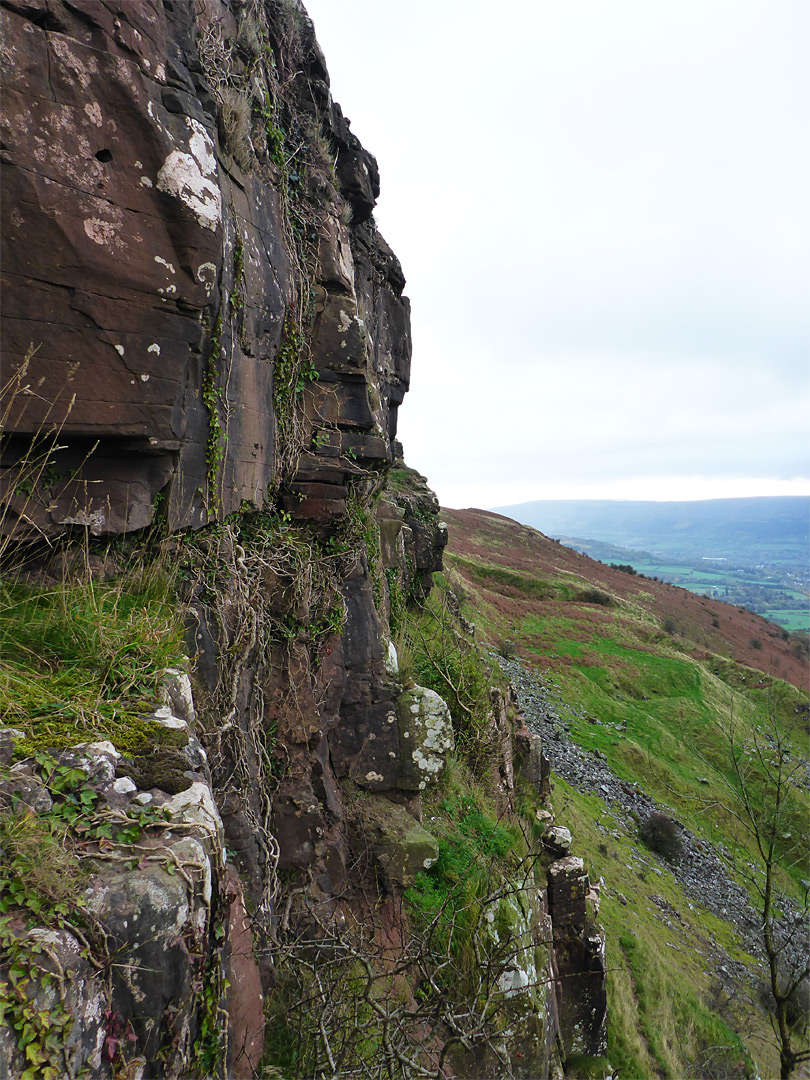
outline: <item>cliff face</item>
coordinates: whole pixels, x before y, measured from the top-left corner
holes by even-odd
[[[99,534],[148,526],[160,496],[172,530],[220,518],[247,503],[258,508],[281,479],[302,500],[297,513],[326,517],[342,513],[349,474],[391,460],[391,439],[409,376],[408,306],[399,265],[369,218],[378,190],[376,162],[359,144],[329,93],[328,77],[307,17],[292,4],[91,3],[10,3],[3,8],[4,90],[4,336],[7,372],[34,348],[29,375],[37,392],[19,396],[9,419],[21,436],[58,423],[66,447],[58,461],[63,476],[78,470],[36,518],[46,530],[84,520]],[[293,433],[285,431],[299,379],[306,383],[305,419]]]
[[[563,1012],[563,1052],[600,1053],[604,1045],[603,958],[599,935],[586,918],[587,877],[578,861],[554,861],[551,915],[541,873],[478,905],[471,939],[487,959],[479,1027],[466,1032],[461,1009],[440,1021],[436,959],[402,907],[403,891],[440,857],[440,844],[422,823],[424,797],[435,787],[460,730],[441,697],[399,671],[391,642],[408,606],[425,601],[447,537],[425,480],[403,466],[395,439],[398,408],[408,387],[411,346],[403,273],[370,216],[379,190],[377,167],[331,98],[326,68],[307,16],[294,0],[3,0],[4,109],[3,170],[4,503],[2,531],[18,561],[42,574],[41,541],[146,536],[182,568],[194,699],[177,671],[164,682],[164,709],[141,719],[155,735],[149,748],[116,745],[101,730],[90,744],[57,743],[50,756],[11,756],[28,730],[9,732],[4,805],[65,820],[93,874],[79,927],[63,915],[38,930],[33,908],[6,907],[21,941],[49,935],[46,962],[20,950],[8,1001],[23,1025],[27,1000],[45,1003],[69,1050],[57,1063],[42,1031],[24,1043],[8,1029],[0,1040],[7,1069],[42,1068],[102,1076],[253,1075],[265,1038],[262,993],[331,1005],[307,950],[333,948],[323,965],[344,964],[330,991],[350,1003],[328,1023],[381,1023],[380,1042],[363,1050],[374,1065],[407,1077],[428,1066],[443,1075],[546,1075]],[[498,805],[512,806],[520,760],[537,785],[543,773],[538,749],[502,696],[485,705]],[[594,1005],[577,1010],[558,982],[557,952],[568,986],[577,974],[576,948],[585,940]],[[104,927],[116,948],[93,946],[93,926]],[[385,969],[353,985],[370,956]],[[396,1006],[380,1018],[382,977]],[[103,577],[107,556],[91,555],[90,568]],[[508,1023],[521,1029],[512,1055]],[[321,1055],[337,1052],[324,1034]]]

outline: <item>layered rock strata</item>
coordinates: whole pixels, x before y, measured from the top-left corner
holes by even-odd
[[[324,520],[343,514],[350,479],[391,461],[397,410],[408,387],[410,358],[409,310],[401,268],[369,217],[379,190],[377,163],[359,144],[329,92],[328,76],[308,18],[297,4],[104,0],[9,0],[1,6],[4,67],[3,190],[3,308],[4,382],[29,361],[9,407],[8,426],[16,433],[5,462],[12,467],[35,434],[57,429],[60,447],[44,498],[12,505],[48,533],[81,523],[100,535],[143,528],[160,512],[172,530],[220,519],[245,504],[259,508],[280,481],[292,512]],[[300,395],[305,413],[290,447],[278,444]],[[292,388],[283,386],[288,368],[304,351]]]

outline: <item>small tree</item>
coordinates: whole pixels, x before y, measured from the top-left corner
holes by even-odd
[[[768,966],[768,997],[769,1013],[780,1056],[781,1080],[788,1080],[800,1064],[810,1060],[810,1051],[804,1038],[808,1027],[807,994],[810,969],[807,934],[810,929],[810,883],[807,879],[808,852],[806,814],[798,795],[806,789],[807,760],[792,747],[789,726],[780,709],[780,702],[770,699],[767,719],[744,733],[732,707],[724,733],[726,745],[725,769],[707,761],[728,792],[719,805],[741,826],[758,861],[747,875],[758,899],[757,907],[761,920],[761,942]],[[793,870],[803,866],[802,895],[798,905],[786,905],[777,884],[778,868]],[[782,917],[779,906],[794,907],[791,913]],[[749,868],[748,858],[742,860],[744,868]]]

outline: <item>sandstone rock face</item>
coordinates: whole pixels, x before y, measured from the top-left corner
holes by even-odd
[[[6,463],[13,466],[36,431],[59,428],[60,445],[47,486],[35,499],[19,496],[13,506],[49,532],[77,523],[99,534],[142,528],[153,520],[158,505],[172,529],[200,525],[244,505],[262,506],[271,483],[287,480],[293,511],[307,517],[344,513],[347,478],[358,469],[391,461],[397,409],[409,384],[409,312],[400,265],[369,219],[379,188],[376,164],[355,138],[329,91],[325,67],[305,13],[211,0],[198,4],[119,0],[18,2],[2,8],[4,92],[3,169],[3,298],[4,382],[33,354],[13,396],[9,421],[18,436]],[[280,469],[278,374],[306,293],[314,300],[305,424],[294,459]],[[305,176],[291,176],[272,140],[281,123],[293,124],[310,110],[326,149]],[[301,245],[289,244],[293,229],[308,232]],[[297,34],[294,56],[280,45]],[[235,42],[254,41],[252,54]]]

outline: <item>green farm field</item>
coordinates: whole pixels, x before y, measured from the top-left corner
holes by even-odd
[[[803,610],[768,609],[763,612],[765,617],[783,627],[790,632],[802,631],[806,633],[810,632],[810,607]]]
[[[789,631],[810,630],[810,598],[806,589],[799,588],[791,578],[780,572],[758,572],[748,569],[741,569],[731,566],[714,569],[706,569],[685,563],[646,561],[635,561],[629,558],[628,563],[641,575],[677,585],[700,595],[704,595],[746,608],[764,616]]]

